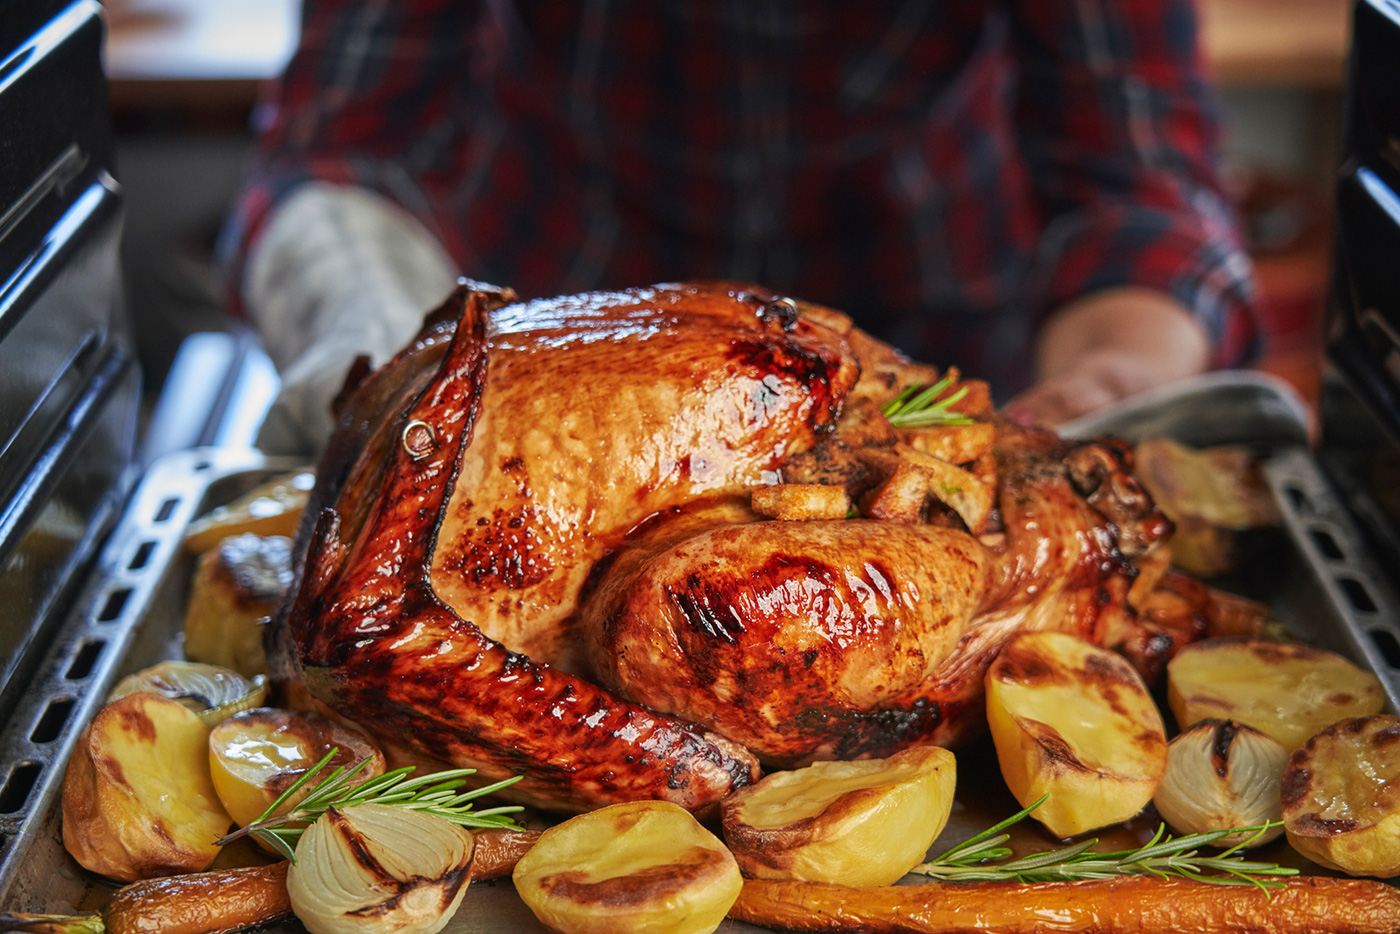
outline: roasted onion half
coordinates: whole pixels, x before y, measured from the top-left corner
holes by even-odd
[[[1191,834],[1257,826],[1281,820],[1280,784],[1288,753],[1277,740],[1252,728],[1229,720],[1207,719],[1177,736],[1169,745],[1166,775],[1153,800],[1161,817],[1178,833]],[[1264,833],[1240,832],[1222,837],[1216,844],[1223,847],[1245,844],[1256,846],[1272,841],[1284,831],[1281,823]]]
[[[362,804],[329,809],[302,834],[295,851],[297,859],[288,872],[287,886],[293,911],[311,934],[435,934],[445,926],[459,906],[467,888],[474,843],[469,831],[433,815],[388,805]]]
[[[258,707],[265,701],[268,693],[265,676],[247,678],[235,671],[221,666],[180,660],[168,660],[125,677],[115,686],[108,701],[139,691],[146,691],[174,700],[196,713],[206,726],[212,727],[236,713]]]

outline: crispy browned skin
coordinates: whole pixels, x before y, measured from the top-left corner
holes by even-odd
[[[659,531],[639,538],[609,567],[583,613],[592,663],[605,683],[622,695],[705,724],[756,751],[767,765],[789,767],[820,759],[881,755],[918,743],[953,744],[981,726],[982,676],[1004,641],[1018,630],[1052,628],[1105,642],[1110,607],[1131,616],[1126,597],[1137,570],[1123,548],[1130,539],[1139,554],[1170,527],[1147,499],[1134,497],[1121,451],[1061,442],[1049,434],[996,422],[1003,534],[983,542],[958,529],[863,520],[721,524],[684,537]],[[1073,465],[1087,460],[1095,465],[1088,474]]]
[[[669,799],[695,810],[715,803],[733,786],[750,781],[757,771],[753,757],[738,745],[679,720],[615,698],[593,684],[509,650],[444,604],[434,593],[428,571],[446,501],[480,409],[487,371],[486,295],[472,291],[449,352],[436,375],[392,432],[375,431],[370,443],[380,445],[351,472],[338,499],[350,521],[346,526],[335,508],[321,514],[307,557],[302,583],[286,621],[295,652],[292,662],[314,697],[385,739],[498,778],[518,772],[525,777],[512,791],[518,797],[563,810],[641,798]],[[769,333],[783,347],[788,330],[762,323],[754,335]],[[804,357],[799,368],[803,379],[818,379]],[[771,367],[773,354],[758,354],[760,366]]]
[[[952,743],[981,726],[982,675],[1003,641],[1020,628],[1056,628],[1114,644],[1138,637],[1144,658],[1171,648],[1170,633],[1141,638],[1129,596],[1136,564],[1171,527],[1132,480],[1126,447],[1068,442],[996,417],[984,384],[969,379],[959,410],[977,420],[967,473],[998,492],[993,530],[974,538],[948,508],[935,523],[756,521],[748,494],[797,461],[817,481],[860,487],[861,449],[892,450],[900,435],[880,416],[877,403],[939,374],[902,358],[829,310],[797,305],[748,286],[707,283],[514,304],[512,294],[479,290],[463,293],[434,314],[415,343],[348,393],[341,426],[318,472],[317,500],[330,508],[316,527],[297,599],[273,632],[270,668],[285,689],[303,685],[315,701],[364,726],[397,758],[394,747],[499,777],[521,772],[517,798],[567,811],[635,798],[663,798],[702,810],[757,773],[754,752],[777,764],[887,753],[914,743]],[[583,648],[607,690],[581,677]]]
[[[507,306],[492,317],[485,399],[437,540],[431,575],[436,595],[490,637],[533,659],[575,671],[569,621],[590,568],[641,520],[696,500],[745,492],[793,451],[805,449],[834,417],[859,372],[840,333],[806,320],[767,320],[759,314],[764,297],[730,287],[692,286],[588,294]]]
[[[1266,931],[1276,934],[1389,934],[1400,930],[1400,891],[1377,881],[1312,877],[1292,878],[1280,887],[1265,889],[1247,885],[1227,887],[1189,880],[1134,876],[1083,882],[932,884],[861,889],[822,883],[747,881],[729,917],[780,930],[890,934],[961,934],[982,930],[1010,934],[1250,934]]]
[[[266,866],[222,870],[172,876],[133,883],[118,890],[101,912],[107,934],[218,934],[260,926],[289,917],[292,911],[286,885],[288,863],[284,861]]]
[[[638,563],[634,573],[609,575],[585,617],[597,625],[589,640],[593,663],[605,684],[626,695],[707,724],[779,765],[814,758],[842,758],[873,729],[887,734],[896,724],[879,725],[893,699],[920,686],[956,647],[985,587],[985,549],[964,532],[927,525],[890,524],[855,519],[805,522],[757,522],[722,526],[703,532]]]

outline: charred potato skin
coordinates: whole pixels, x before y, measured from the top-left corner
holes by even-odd
[[[230,816],[241,826],[252,822],[310,768],[334,748],[337,754],[326,765],[322,774],[328,776],[337,768],[349,768],[362,759],[370,760],[351,783],[358,784],[383,774],[386,769],[385,756],[361,730],[314,711],[257,708],[237,713],[211,729],[208,755],[214,787]],[[274,737],[284,737],[289,741],[298,741],[310,754],[302,763],[288,761],[285,768],[265,776],[261,785],[247,783],[248,773],[220,760],[226,745],[251,738]],[[283,810],[294,806],[309,789],[305,789],[284,805]]]
[[[1383,714],[1366,717],[1346,718],[1325,728],[1292,754],[1282,777],[1281,798],[1286,836],[1295,850],[1321,865],[1353,876],[1400,877],[1400,792],[1389,788],[1400,771],[1400,718]],[[1364,770],[1376,773],[1377,792],[1366,800],[1343,802],[1356,816],[1330,817],[1318,811],[1316,790],[1328,802],[1337,800],[1336,789],[1318,788],[1347,764],[1327,761],[1328,747],[1350,745],[1382,761],[1381,767]]]
[[[1055,632],[1022,632],[1008,642],[986,674],[989,725],[1003,776],[1017,801],[1028,807],[1043,795],[1049,796],[1032,814],[1056,836],[1068,837],[1129,819],[1149,803],[1166,773],[1168,749],[1163,722],[1142,680],[1124,658],[1074,636]],[[1106,714],[1112,711],[1116,719],[1103,727],[1115,731],[1133,755],[1111,763],[1085,761],[1079,748],[1052,723],[1024,715],[1014,704],[1003,706],[1003,695],[1014,690],[1056,689],[1067,684]]]
[[[292,539],[278,535],[259,536],[249,532],[227,537],[201,554],[197,561],[184,626],[186,656],[192,660],[225,666],[248,678],[266,671],[267,664],[263,644],[263,628],[292,581]]]
[[[806,871],[807,853],[812,846],[828,842],[831,825],[839,826],[859,817],[863,811],[879,804],[880,788],[865,788],[842,795],[820,814],[804,818],[782,827],[763,829],[753,827],[740,820],[731,795],[723,809],[723,824],[724,836],[746,877],[785,880],[830,881],[811,879]]]
[[[544,924],[567,934],[610,934],[615,931],[650,932],[713,932],[742,888],[742,877],[732,854],[680,806],[664,801],[639,801],[608,806],[576,816],[543,832],[531,850],[519,859],[512,874],[515,887],[527,905]],[[658,851],[654,862],[638,866],[635,832],[644,840],[657,838],[657,826],[667,830],[665,845],[674,852]],[[609,861],[620,858],[631,866],[629,872],[608,876]]]
[[[778,827],[758,827],[744,819],[743,807],[757,786],[750,786],[731,795],[722,805],[723,835],[746,877],[785,880],[833,881],[838,877],[852,885],[882,885],[891,884],[920,862],[946,823],[956,775],[953,754],[944,748],[926,746],[907,749],[884,760],[895,766],[913,766],[905,775],[840,794],[820,812]],[[841,852],[852,847],[863,849],[866,844],[884,846],[878,860],[863,852]],[[910,816],[917,807],[927,811],[928,824]],[[866,841],[863,836],[885,826],[878,841]],[[942,802],[929,802],[928,796],[942,797]],[[857,869],[850,862],[864,863]]]
[[[1227,636],[1198,642],[1182,648],[1167,666],[1167,702],[1182,730],[1204,719],[1232,719],[1276,738],[1290,753],[1301,746],[1310,736],[1327,725],[1349,717],[1361,717],[1379,713],[1384,705],[1384,692],[1376,676],[1335,653],[1303,644]],[[1293,666],[1300,672],[1313,665],[1336,681],[1344,673],[1349,683],[1344,691],[1329,685],[1328,694],[1312,697],[1300,693],[1303,686],[1292,681],[1280,688],[1280,700],[1288,706],[1279,715],[1250,708],[1258,693],[1246,689],[1253,685],[1267,684],[1270,675]],[[1248,670],[1232,671],[1230,681],[1214,675],[1205,691],[1196,686],[1203,665],[1229,656],[1240,669],[1253,668],[1258,674],[1252,679]],[[1231,690],[1232,684],[1247,690]]]
[[[66,769],[62,789],[62,832],[65,848],[86,869],[124,882],[205,870],[220,852],[214,840],[232,823],[219,802],[204,765],[202,787],[181,788],[182,800],[207,833],[207,843],[190,843],[199,837],[201,828],[169,826],[162,814],[154,813],[127,773],[134,763],[119,760],[110,737],[121,737],[139,748],[155,746],[161,728],[154,717],[179,724],[202,742],[197,751],[200,764],[205,762],[208,731],[196,714],[174,701],[141,691],[123,696],[105,706],[82,731]],[[185,765],[199,772],[193,761]]]

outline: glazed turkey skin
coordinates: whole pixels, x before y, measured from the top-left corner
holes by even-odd
[[[438,536],[432,567],[433,590],[454,610],[510,649],[564,670],[580,670],[572,624],[583,585],[596,563],[648,518],[701,501],[742,495],[774,473],[789,455],[811,447],[832,422],[859,377],[860,368],[846,339],[850,324],[839,316],[776,318],[760,313],[772,296],[739,287],[695,286],[602,293],[515,304],[496,311],[488,328],[488,369],[482,408]]]
[[[1199,627],[1200,605],[1160,612],[1146,628],[1131,600],[1140,563],[1158,553],[1171,526],[1136,484],[1122,445],[1062,441],[1051,432],[1012,425],[994,411],[985,384],[909,361],[835,312],[740,283],[690,283],[524,302],[508,291],[467,283],[429,316],[419,337],[381,369],[353,371],[339,402],[339,427],[320,464],[294,596],[270,629],[270,669],[288,701],[329,710],[368,729],[398,760],[422,759],[479,769],[484,778],[520,777],[513,798],[567,812],[638,798],[665,798],[702,813],[759,774],[759,760],[779,768],[822,758],[884,755],[916,743],[955,743],[980,727],[981,675],[1002,643],[1020,628],[1058,628],[1157,658]],[[941,465],[986,492],[989,511],[962,514],[934,495],[903,521],[877,521],[861,513],[904,466],[929,463],[915,448],[929,438],[890,425],[880,403],[943,377],[959,416],[984,443]],[[764,519],[749,504],[754,489],[792,481],[839,487],[852,499],[852,518],[805,522]]]

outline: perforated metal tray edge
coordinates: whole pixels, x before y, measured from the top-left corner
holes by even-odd
[[[1290,449],[1275,453],[1263,462],[1265,477],[1274,493],[1289,537],[1326,595],[1326,606],[1336,614],[1331,632],[1345,643],[1337,647],[1371,669],[1383,683],[1391,713],[1400,712],[1400,598],[1364,544],[1364,537],[1313,458],[1305,449]]]
[[[26,691],[0,731],[0,904],[14,904],[14,889],[22,874],[32,884],[34,873],[21,873],[38,839],[59,833],[57,800],[66,763],[81,730],[99,708],[141,635],[150,601],[172,566],[186,529],[212,483],[235,474],[272,468],[267,457],[257,450],[200,448],[172,453],[154,463],[137,488]],[[66,901],[61,894],[71,888],[74,903],[87,884],[75,870],[68,875],[43,873],[47,899]]]

